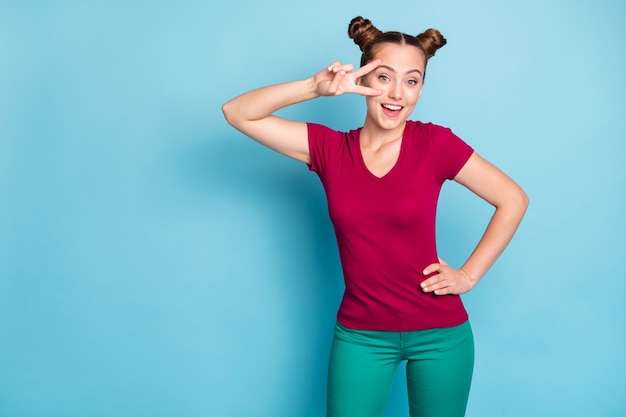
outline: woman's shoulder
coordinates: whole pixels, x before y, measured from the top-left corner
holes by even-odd
[[[358,144],[360,132],[362,128],[358,128],[346,131],[337,130],[323,124],[308,122],[307,124],[309,145],[312,146],[338,150],[347,147],[353,147],[356,142]]]
[[[421,146],[427,146],[434,142],[445,141],[451,137],[456,137],[452,130],[448,127],[431,122],[426,122],[414,120],[408,120],[405,129],[410,137],[423,145]]]
[[[440,132],[451,131],[451,129],[445,126],[428,121],[428,122],[421,121],[417,120],[407,120],[406,128],[411,131],[415,131],[427,133],[435,133]]]
[[[309,132],[326,134],[353,135],[361,131],[362,127],[355,128],[348,130],[339,130],[335,129],[323,124],[314,122],[306,122]]]
[[[430,148],[445,147],[461,145],[468,146],[465,143],[451,128],[431,122],[413,121],[407,121],[407,125],[406,127],[411,138],[413,138],[421,146],[426,146]]]
[[[307,123],[308,133],[309,150],[312,162],[311,167],[312,170],[318,172],[324,171],[330,161],[336,161],[337,157],[342,158],[356,154],[352,149],[358,148],[360,128],[347,131],[341,131],[333,129],[325,125],[317,123]]]

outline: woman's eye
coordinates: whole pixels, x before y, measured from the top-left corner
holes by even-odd
[[[416,85],[420,82],[417,80],[409,80],[408,83],[410,85]]]
[[[384,81],[389,81],[389,77],[388,77],[385,75],[379,75],[379,80]]]

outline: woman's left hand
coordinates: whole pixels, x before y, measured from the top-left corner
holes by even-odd
[[[450,266],[444,261],[439,259],[440,263],[433,263],[424,269],[423,273],[426,277],[431,274],[436,274],[423,281],[420,285],[423,291],[427,293],[433,293],[436,295],[447,295],[452,294],[457,295],[466,293],[472,289],[476,284],[464,270],[460,269],[458,270]]]

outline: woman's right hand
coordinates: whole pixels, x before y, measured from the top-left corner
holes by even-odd
[[[383,93],[379,90],[367,87],[358,82],[359,78],[363,77],[371,72],[381,64],[382,60],[378,59],[373,61],[354,71],[354,66],[351,64],[343,64],[340,62],[336,62],[319,72],[313,77],[318,93],[322,96],[337,96],[343,94],[350,93],[359,94],[365,96],[376,96]]]
[[[321,95],[327,96],[353,93],[368,96],[381,95],[381,91],[367,87],[359,79],[372,71],[381,64],[383,60],[376,60],[354,71],[352,65],[337,62],[313,76],[303,80],[298,80],[264,87],[250,91],[232,99],[223,105],[222,109],[228,122],[237,129],[262,144],[276,151],[294,159],[307,163],[311,162],[308,140],[308,132],[306,123],[284,119],[273,114],[277,110],[291,105],[315,98]]]

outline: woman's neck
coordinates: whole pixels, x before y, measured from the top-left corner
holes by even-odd
[[[372,124],[368,124],[367,120],[360,132],[360,138],[361,146],[374,148],[376,149],[402,138],[406,124],[406,121],[399,126],[393,129],[384,129],[378,126]]]

